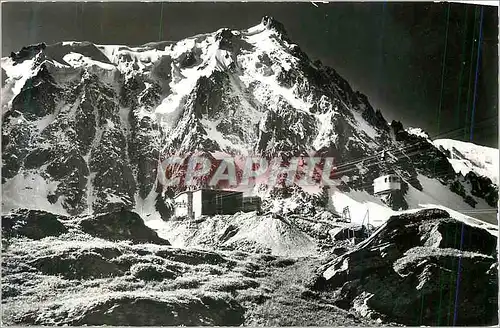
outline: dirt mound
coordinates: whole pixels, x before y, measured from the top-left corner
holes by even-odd
[[[353,250],[329,262],[317,271],[322,274],[323,282],[315,284],[319,289],[336,291],[336,304],[343,308],[352,308],[363,315],[373,317],[379,317],[409,325],[488,325],[497,323],[497,293],[498,287],[496,249],[497,239],[486,231],[450,218],[447,212],[441,210],[429,209],[410,214],[391,217],[384,226]]]
[[[168,222],[165,230],[161,232],[177,247],[202,247],[212,249],[236,250],[248,252],[261,253],[291,257],[302,257],[317,254],[317,245],[316,241],[288,218],[277,215],[266,215],[260,216],[253,212],[249,213],[239,213],[232,216],[226,215],[220,215],[212,217],[206,217],[196,222],[186,221]]]

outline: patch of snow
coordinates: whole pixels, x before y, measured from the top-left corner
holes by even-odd
[[[434,145],[439,148],[440,146],[451,152],[451,157],[449,160],[456,172],[464,175],[471,171],[477,174],[490,178],[492,182],[498,185],[499,183],[499,149],[477,145],[469,142],[465,142],[449,139],[438,139],[433,141]]]
[[[62,44],[64,46],[72,46],[77,45],[80,43],[77,41],[63,41]]]
[[[420,128],[416,128],[408,127],[410,128],[406,128],[405,131],[410,134],[414,135],[428,139],[429,139],[429,135]]]
[[[172,62],[172,80],[169,85],[172,93],[168,95],[156,109],[156,114],[170,114],[175,117],[178,116],[182,103],[186,96],[190,94],[193,90],[200,77],[205,76],[210,76],[216,67],[216,56],[219,50],[212,35],[209,44],[206,39],[199,47],[202,51],[201,58],[206,65],[200,70],[200,65],[188,68],[180,69]],[[173,46],[171,54],[174,59],[187,51],[191,51],[196,44],[194,39],[187,39],[179,42]],[[166,117],[165,120],[171,120],[171,117]]]
[[[36,128],[39,133],[41,132],[49,125],[53,122],[56,116],[55,114],[50,114],[41,118],[35,122],[34,123]]]
[[[160,213],[156,210],[155,206],[156,202],[156,197],[159,195],[155,192],[155,188],[153,188],[145,199],[143,199],[136,192],[135,196],[135,205],[134,212],[140,215],[144,222],[148,226],[152,223],[154,226],[154,221],[159,220],[165,222],[161,218]]]
[[[54,194],[58,186],[58,182],[46,180],[38,174],[29,172],[30,173],[20,173],[5,182],[2,186],[2,212],[6,213],[19,208],[24,208],[36,210],[42,210],[56,214],[68,216],[67,212],[62,206],[63,197],[59,197],[56,203],[52,204],[48,201],[47,196],[50,194]]]
[[[337,135],[335,131],[333,126],[332,121],[333,116],[335,116],[335,112],[327,112],[323,114],[315,115],[319,123],[319,130],[318,134],[313,142],[313,147],[317,150],[330,145],[332,143],[334,143],[337,138]]]
[[[115,128],[115,124],[109,119],[106,119],[106,121],[107,127],[112,129]]]
[[[375,142],[374,142],[379,135],[379,132],[362,117],[362,115],[355,110],[350,110],[353,115],[355,119],[355,125],[356,130],[364,132],[370,139],[369,143],[372,148],[377,146]]]
[[[335,212],[342,214],[344,208],[348,206],[351,218],[351,222],[358,224],[366,224],[368,223],[376,227],[382,224],[392,215],[396,214],[397,212],[393,210],[383,203],[378,197],[370,195],[367,191],[351,191],[346,193],[342,192],[335,188],[332,188],[330,192],[330,199],[331,203],[329,204]]]
[[[93,191],[93,182],[96,175],[96,173],[95,172],[91,172],[87,178],[86,187],[86,196],[87,208],[87,212],[89,215],[93,213],[93,204],[95,199]],[[90,152],[89,155],[84,158],[88,167]]]
[[[438,181],[419,174],[418,179],[424,190],[420,191],[410,185],[405,198],[410,208],[417,208],[421,207],[421,204],[438,204],[447,208],[452,209],[457,212],[467,214],[469,213],[477,219],[488,222],[496,222],[496,217],[495,208],[490,207],[484,200],[474,197],[477,202],[475,209],[466,203],[465,203],[462,197],[452,192],[449,188]]]
[[[34,69],[33,65],[38,59],[41,53],[39,53],[33,58],[16,64],[10,57],[1,58],[1,67],[5,72],[5,84],[2,90],[2,95],[1,99],[2,111],[3,115],[10,107],[12,101],[20,92],[28,79],[34,76],[38,73],[38,69]]]
[[[232,141],[226,136],[219,131],[218,131],[216,127],[220,123],[221,119],[216,121],[212,121],[205,119],[201,119],[200,121],[204,128],[207,133],[208,138],[212,140],[217,142],[221,149],[222,150],[229,153],[233,153],[235,150],[240,152],[244,155],[248,155],[248,151],[246,150],[244,145],[238,145],[237,143],[239,140]]]
[[[241,32],[242,35],[247,36],[251,36],[262,32],[266,30],[266,27],[261,23],[259,23],[259,24],[242,31]]]
[[[125,131],[125,135],[127,135],[131,128],[131,127],[129,119],[130,112],[130,108],[124,107],[120,107],[119,112],[120,121],[120,125]]]
[[[478,227],[487,230],[491,234],[498,237],[498,226],[487,222],[482,221],[454,210],[441,205],[431,204],[419,204],[423,208],[436,208],[445,210],[449,213],[451,217],[463,222],[471,226]]]
[[[411,213],[419,210],[423,207],[429,207],[442,208],[448,211],[453,218],[460,219],[463,217],[467,217],[476,222],[481,222],[485,225],[496,223],[497,213],[495,213],[495,209],[486,204],[483,199],[475,199],[479,202],[474,209],[463,201],[462,197],[452,192],[438,181],[419,175],[418,178],[424,189],[420,191],[410,185],[405,198],[409,206],[409,210],[403,211],[394,211],[382,202],[378,197],[371,195],[365,191],[358,191],[342,192],[335,188],[331,188],[329,207],[340,215],[345,207],[349,207],[352,222],[360,224],[368,220],[370,224],[376,227],[381,226],[390,216],[405,213]]]

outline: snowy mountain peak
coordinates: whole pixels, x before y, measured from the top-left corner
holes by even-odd
[[[98,45],[88,42],[62,42],[51,45],[41,44],[27,47],[2,60],[3,164],[4,209],[13,209],[30,203],[37,208],[64,214],[103,212],[124,206],[142,213],[152,213],[165,207],[165,191],[157,181],[159,161],[169,155],[188,156],[193,153],[220,154],[227,156],[260,156],[268,159],[276,157],[311,156],[334,158],[337,169],[333,177],[339,184],[339,192],[362,191],[372,195],[374,179],[390,171],[401,176],[405,189],[397,196],[382,199],[385,204],[396,209],[417,206],[415,193],[423,192],[428,179],[439,181],[471,209],[484,200],[490,205],[496,203],[494,188],[481,181],[476,187],[458,187],[467,182],[458,176],[446,156],[416,130],[405,130],[399,121],[388,124],[380,110],[373,108],[364,94],[354,90],[334,69],[312,60],[287,37],[282,23],[266,15],[258,25],[238,31],[225,28],[173,42],[155,42],[136,47],[117,45]],[[36,184],[38,192],[31,192]]]
[[[261,24],[267,28],[272,29],[284,36],[286,36],[286,31],[284,25],[271,16],[264,16],[261,20]]]

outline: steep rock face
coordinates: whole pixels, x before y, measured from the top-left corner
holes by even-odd
[[[186,156],[195,152],[287,158],[298,155],[333,157],[337,168],[332,177],[342,180],[343,189],[373,192],[372,180],[385,172],[395,172],[405,180],[397,208],[406,208],[407,184],[422,192],[421,176],[439,180],[472,207],[485,200],[490,206],[497,200],[495,189],[482,180],[457,177],[445,155],[426,140],[405,132],[401,124],[395,122],[390,126],[379,111],[373,108],[365,95],[353,89],[335,70],[311,59],[289,39],[282,24],[271,17],[264,17],[260,24],[240,32],[224,28],[212,33],[202,34],[176,42],[153,43],[138,47],[95,45],[88,42],[64,42],[48,46],[42,45],[28,46],[1,61],[5,73],[2,102],[3,116],[3,163],[4,207],[8,210],[18,208],[32,198],[31,188],[37,184],[36,201],[28,201],[35,208],[41,208],[63,214],[97,213],[152,204],[147,210],[154,211],[163,191],[157,180],[159,162],[171,154]],[[379,158],[383,149],[389,154],[387,158]]]
[[[444,180],[444,181],[454,179],[456,175],[446,156],[430,143],[426,138],[408,133],[403,129],[403,125],[399,122],[392,122],[391,126],[393,131],[394,137],[397,142],[401,152],[404,152],[407,158],[407,164],[413,166],[417,172],[422,173],[429,177]],[[416,154],[419,156],[412,156]]]
[[[337,304],[342,307],[353,307],[362,314],[368,316],[387,316],[401,323],[411,325],[465,325],[473,323],[492,324],[497,323],[497,292],[493,292],[498,288],[496,237],[484,229],[468,225],[451,218],[447,212],[439,210],[424,210],[419,212],[392,217],[383,227],[353,250],[336,258],[318,269],[325,282],[321,288],[332,289],[340,288]],[[441,310],[436,313],[436,306]]]
[[[136,182],[136,186],[139,197],[145,199],[153,188],[156,180],[159,154],[161,135],[159,127],[154,117],[154,108],[159,102],[161,91],[161,85],[156,82],[149,83],[139,75],[134,75],[123,84],[121,91],[121,119],[125,126],[126,135],[128,146],[128,151],[129,163]]]
[[[15,138],[7,137],[6,150],[24,149],[26,156],[17,156],[16,167],[23,166],[25,171],[34,171],[47,176],[47,180],[58,181],[57,188],[48,195],[50,203],[55,203],[62,197],[62,207],[70,214],[79,214],[85,209],[98,212],[111,210],[113,205],[109,198],[113,196],[121,198],[125,204],[130,205],[133,199],[134,183],[127,161],[127,153],[125,138],[120,126],[120,118],[114,90],[101,81],[98,77],[82,70],[80,80],[75,83],[69,83],[63,87],[56,87],[54,80],[44,65],[38,74],[27,82],[36,86],[36,91],[26,88],[12,100],[13,113],[17,113],[28,122],[25,131],[31,132],[30,140],[23,149],[23,137]],[[35,98],[34,102],[23,103],[21,98],[26,97],[25,92],[34,92],[35,96],[39,94],[43,95],[43,101]],[[15,131],[7,134],[17,136],[17,130],[20,125],[10,124],[12,120],[3,123],[7,129],[11,128]],[[6,173],[7,177],[19,172],[8,168]]]
[[[498,186],[493,184],[491,180],[487,177],[479,176],[473,172],[470,172],[465,175],[465,180],[471,184],[471,195],[482,198],[492,207],[496,206],[498,202]]]

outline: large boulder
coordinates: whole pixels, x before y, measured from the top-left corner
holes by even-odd
[[[138,214],[127,210],[122,210],[120,211],[92,216],[85,218],[80,221],[80,226],[83,231],[93,236],[114,241],[125,240],[129,240],[138,243],[151,243],[163,245],[171,245],[168,241],[158,237],[157,233],[145,225],[144,222]]]
[[[69,231],[62,222],[63,217],[43,211],[35,210],[21,209],[12,213],[2,216],[2,237],[6,238],[15,237],[25,237],[36,240],[51,236],[58,236]]]
[[[488,325],[498,323],[497,314],[498,267],[496,246],[497,238],[486,230],[466,224],[450,217],[448,213],[442,210],[429,209],[414,213],[391,217],[383,227],[353,250],[333,260],[319,268],[318,272],[324,279],[320,289],[337,291],[336,304],[344,308],[353,308],[362,315],[376,317],[408,325]]]

